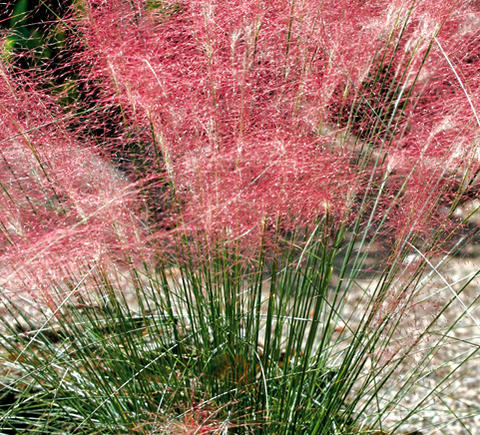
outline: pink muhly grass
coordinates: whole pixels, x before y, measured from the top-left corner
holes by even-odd
[[[196,433],[220,431],[214,404],[223,394],[246,416],[228,412],[228,422],[280,425],[292,432],[301,431],[293,415],[308,416],[304,425],[324,434],[322,423],[336,427],[337,413],[353,416],[365,396],[372,406],[375,424],[401,402],[396,399],[384,407],[380,391],[412,349],[428,339],[445,305],[422,275],[432,256],[450,249],[455,231],[463,225],[454,208],[477,193],[480,84],[479,33],[480,11],[474,4],[454,1],[321,1],[197,0],[149,2],[138,0],[87,0],[70,24],[75,31],[75,54],[66,68],[76,68],[80,77],[75,85],[81,95],[72,108],[64,106],[27,78],[27,72],[0,69],[0,263],[7,273],[0,285],[10,290],[26,289],[60,313],[68,297],[59,304],[48,287],[58,283],[91,289],[92,299],[110,297],[106,304],[92,311],[74,308],[68,313],[92,323],[96,346],[110,343],[97,336],[99,319],[105,319],[115,345],[105,347],[105,360],[93,368],[93,388],[75,388],[91,406],[78,428],[109,418],[110,407],[130,430],[129,399],[136,411],[152,405],[161,428],[167,415],[183,411],[175,402],[189,403],[188,388],[199,391],[192,407],[173,419],[169,429]],[[133,267],[127,284],[119,277],[114,287],[103,266],[145,260],[145,274]],[[143,324],[124,297],[134,286]],[[421,362],[416,364],[400,388],[413,389]],[[76,276],[99,265],[91,287]],[[97,347],[88,346],[88,336],[77,352],[97,359]],[[368,284],[362,283],[370,259],[375,263]],[[130,341],[130,324],[144,341]],[[175,244],[174,266],[164,259]],[[423,409],[423,399],[416,399],[414,412]],[[118,367],[125,380],[110,376]],[[376,251],[383,242],[389,255]],[[145,376],[145,389],[135,386]]]
[[[124,258],[126,253],[133,253],[141,247],[138,219],[135,214],[136,209],[135,188],[98,157],[94,146],[85,139],[78,139],[63,119],[63,114],[47,95],[38,90],[26,80],[7,78],[8,71],[3,68],[0,72],[0,178],[1,195],[0,222],[0,262],[2,266],[2,287],[12,291],[27,290],[32,291],[55,282],[60,282],[82,266],[108,259],[107,263]]]
[[[87,46],[80,59],[88,62],[87,75],[101,85],[104,92],[97,104],[120,104],[124,114],[137,125],[137,129],[153,136],[142,151],[147,160],[159,155],[176,199],[174,214],[181,208],[178,229],[254,239],[266,228],[279,224],[285,229],[308,225],[326,213],[336,216],[337,222],[350,221],[358,211],[352,198],[381,197],[376,220],[386,220],[382,213],[389,209],[385,230],[400,237],[413,233],[425,238],[432,228],[449,228],[449,214],[440,206],[463,192],[472,180],[477,162],[475,142],[478,129],[465,95],[446,60],[434,43],[434,37],[449,52],[458,53],[452,60],[459,66],[474,106],[478,98],[478,57],[471,51],[479,37],[474,25],[480,14],[473,6],[451,2],[420,1],[416,3],[375,1],[363,2],[316,2],[204,1],[164,2],[160,10],[142,8],[142,2],[118,2],[91,2],[80,24]],[[383,64],[388,74],[378,77],[376,68]],[[157,173],[159,165],[149,164],[149,173]],[[380,189],[384,176],[392,178]],[[372,92],[366,85],[376,81]]]

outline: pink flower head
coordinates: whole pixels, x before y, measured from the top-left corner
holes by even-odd
[[[80,24],[87,46],[82,59],[88,62],[88,73],[102,88],[100,103],[118,104],[138,131],[149,132],[152,138],[141,143],[145,161],[154,162],[157,155],[175,197],[174,216],[180,211],[177,229],[238,237],[248,234],[258,237],[263,228],[280,224],[284,229],[309,225],[326,212],[335,216],[338,223],[348,221],[358,211],[352,198],[374,198],[396,155],[403,155],[402,169],[383,187],[381,203],[392,213],[387,222],[396,234],[404,234],[403,224],[408,232],[421,233],[442,218],[438,213],[438,194],[450,199],[456,187],[452,173],[444,168],[463,167],[473,164],[471,147],[478,132],[471,109],[477,102],[479,66],[472,51],[478,38],[474,24],[479,12],[466,4],[459,9],[457,2],[444,2],[439,6],[425,0],[417,3],[376,1],[343,3],[319,1],[300,2],[187,0],[180,3],[162,3],[161,8],[144,7],[143,3],[118,0],[111,2],[92,1]],[[465,82],[463,89],[439,46],[451,53],[458,44],[466,52],[459,67]],[[410,219],[420,201],[428,211]],[[159,164],[148,164],[145,172],[158,173]],[[368,159],[357,157],[371,148]],[[167,205],[159,202],[156,207],[163,210]],[[397,195],[397,204],[389,204]],[[471,99],[467,103],[465,88]]]
[[[105,258],[116,260],[123,258],[126,253],[140,249],[140,230],[135,212],[137,208],[134,188],[116,171],[98,157],[92,144],[76,138],[75,134],[63,120],[64,116],[47,95],[37,90],[25,80],[21,83],[9,77],[3,68],[0,72],[0,182],[2,197],[0,211],[0,260],[2,271],[2,285],[12,290],[41,288],[47,283],[58,282],[80,267],[100,261]]]

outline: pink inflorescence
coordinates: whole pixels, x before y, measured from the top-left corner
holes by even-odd
[[[434,230],[449,229],[451,214],[447,206],[461,194],[474,195],[479,124],[476,112],[480,96],[480,71],[479,32],[480,12],[473,2],[391,1],[263,1],[203,0],[165,1],[89,0],[71,20],[76,47],[71,66],[78,72],[78,85],[88,109],[77,123],[62,121],[62,113],[42,92],[30,92],[3,68],[1,80],[1,151],[0,176],[5,193],[0,212],[2,263],[29,270],[34,277],[56,273],[51,263],[68,269],[71,264],[133,253],[175,234],[201,234],[213,239],[244,241],[245,246],[254,245],[270,230],[289,231],[310,226],[323,215],[335,226],[372,213],[371,225],[382,221],[383,231],[396,241],[412,234],[428,239]],[[143,224],[157,220],[147,238],[140,229]]]
[[[78,139],[67,123],[68,119],[49,97],[26,80],[16,80],[7,76],[8,71],[1,69],[0,74],[0,174],[1,199],[0,216],[0,255],[1,285],[13,291],[40,288],[53,282],[59,282],[83,266],[90,266],[103,259],[117,260],[138,249],[141,244],[139,225],[135,213],[137,208],[134,187],[110,166],[99,158],[92,143]]]
[[[181,214],[177,228],[233,237],[257,236],[265,228],[281,223],[284,228],[306,226],[328,212],[340,222],[349,220],[357,210],[352,199],[377,192],[385,173],[391,174],[392,180],[384,185],[378,213],[389,211],[387,226],[397,235],[428,232],[432,225],[446,220],[440,205],[452,199],[466,168],[476,164],[475,141],[479,131],[466,95],[476,107],[479,94],[478,25],[480,13],[471,6],[446,1],[440,7],[426,0],[413,6],[400,1],[335,2],[315,1],[216,1],[194,0],[164,2],[157,8],[139,1],[92,2],[81,24],[87,47],[82,56],[89,60],[88,73],[102,84],[104,102],[120,104],[133,122],[151,132],[154,139],[144,149],[146,159],[158,152]],[[367,90],[381,61],[390,68],[387,76],[395,90],[379,90],[380,81]],[[463,89],[440,47],[450,54],[465,83]],[[368,147],[373,150],[368,161],[357,156]],[[401,187],[405,193],[395,195]]]

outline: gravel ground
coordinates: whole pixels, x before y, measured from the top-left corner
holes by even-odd
[[[458,435],[469,434],[480,435],[480,299],[480,278],[475,278],[465,290],[461,292],[461,287],[480,267],[480,245],[470,244],[457,257],[447,257],[443,264],[436,270],[430,268],[425,272],[430,276],[419,289],[415,304],[404,313],[398,331],[400,346],[408,347],[413,341],[420,331],[424,330],[438,312],[449,300],[454,299],[437,321],[438,327],[417,346],[419,352],[404,361],[388,384],[385,400],[393,399],[403,379],[408,378],[426,355],[430,354],[421,365],[421,374],[415,382],[415,388],[404,396],[399,407],[394,408],[384,421],[387,428],[389,423],[396,422],[409,412],[440,383],[434,394],[430,394],[418,415],[413,418],[408,426],[402,427],[398,433],[422,435]],[[376,277],[360,280],[345,307],[345,317],[351,316],[352,323],[364,312],[358,309],[362,306],[362,296],[376,285]],[[401,349],[392,349],[393,353],[401,354]],[[453,371],[451,377],[444,378]],[[451,331],[447,327],[453,324]]]
[[[419,430],[423,435],[444,434],[458,435],[469,434],[480,435],[480,302],[474,300],[480,297],[480,279],[475,279],[466,290],[458,296],[440,318],[441,333],[445,335],[445,325],[451,325],[469,307],[468,314],[464,316],[447,335],[432,355],[424,362],[425,371],[429,373],[417,381],[420,388],[415,392],[406,395],[401,406],[407,411],[420,400],[440,382],[443,384],[427,402],[430,406],[420,413],[420,417],[407,428],[410,431]],[[453,295],[452,290],[459,290],[463,281],[480,267],[478,260],[455,258],[441,271],[442,279],[437,273],[427,288],[430,297],[426,300],[428,305],[415,314],[415,327],[426,326],[436,309],[427,306],[434,305],[436,300],[445,300]],[[409,374],[413,366],[417,365],[418,360],[414,358],[405,362],[399,371],[397,379]],[[394,421],[403,414],[399,409],[388,418]],[[455,367],[459,367],[450,378],[443,380]],[[434,344],[439,337],[433,334],[430,340]],[[465,364],[458,365],[470,355],[472,356]],[[428,339],[424,346],[432,347]],[[451,288],[447,288],[444,279],[450,284]]]

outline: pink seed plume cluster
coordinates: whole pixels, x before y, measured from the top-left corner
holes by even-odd
[[[82,54],[87,73],[103,90],[100,103],[120,105],[131,122],[154,136],[142,151],[146,159],[159,155],[182,216],[178,225],[184,229],[223,234],[233,238],[256,237],[265,228],[281,224],[285,230],[311,223],[326,212],[345,222],[356,213],[354,199],[382,190],[376,220],[388,211],[387,227],[397,238],[412,232],[426,238],[432,229],[447,225],[448,217],[444,206],[457,194],[459,185],[471,183],[476,165],[479,124],[473,112],[480,101],[479,9],[474,2],[442,1],[325,1],[193,0],[156,2],[91,1],[80,24],[87,48]],[[388,65],[388,77],[376,81],[377,89],[383,81],[384,95],[371,84],[380,64]],[[371,150],[369,159],[357,158],[367,149]]]
[[[61,279],[76,265],[132,254],[176,232],[192,235],[198,233],[251,243],[260,239],[268,229],[286,231],[309,226],[321,216],[332,216],[335,223],[349,222],[361,213],[373,212],[373,221],[384,223],[385,232],[395,240],[413,234],[427,240],[434,230],[449,229],[451,218],[448,205],[462,194],[476,195],[475,181],[478,165],[480,82],[480,9],[476,2],[418,0],[414,1],[235,0],[85,0],[68,25],[77,46],[70,68],[76,68],[77,84],[91,113],[67,123],[63,111],[40,89],[2,65],[0,72],[0,196],[0,263],[28,282]],[[157,220],[155,232],[146,237],[140,227],[152,217]],[[140,221],[141,203],[148,203],[149,212],[144,210]]]
[[[141,240],[136,209],[135,191],[127,180],[99,158],[92,143],[78,138],[68,123],[68,119],[52,99],[25,78],[9,77],[10,70],[0,66],[0,274],[0,286],[11,291],[39,289],[62,280],[83,266],[90,266],[103,259],[117,260],[134,249],[138,249]]]

